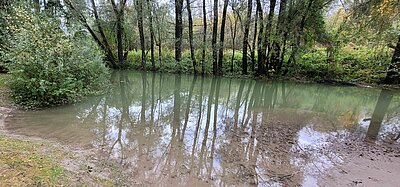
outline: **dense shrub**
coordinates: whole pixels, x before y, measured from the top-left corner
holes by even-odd
[[[36,15],[28,8],[22,8],[20,7],[15,10],[15,17],[9,21],[10,27],[13,32],[13,40],[10,41],[12,50],[6,56],[11,62],[10,68],[12,77],[10,81],[10,87],[12,91],[12,95],[16,103],[31,107],[40,107],[60,104],[74,102],[84,95],[91,94],[102,88],[108,81],[109,72],[102,61],[103,55],[101,51],[94,42],[85,38],[85,36],[74,36],[68,35],[60,29],[60,25],[59,21],[42,15]],[[19,25],[14,24],[16,21]]]
[[[355,82],[378,83],[385,77],[387,68],[391,57],[390,51],[386,48],[384,48],[379,51],[373,48],[363,47],[345,47],[338,50],[335,54],[333,61],[328,61],[326,52],[324,48],[316,48],[301,55],[301,57],[296,67],[293,71],[295,76],[299,76],[315,80],[329,80]]]

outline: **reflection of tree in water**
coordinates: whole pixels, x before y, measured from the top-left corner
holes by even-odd
[[[297,133],[303,122],[298,120],[291,120],[290,117],[284,116],[277,117],[277,113],[274,113],[274,106],[277,101],[277,89],[276,85],[266,86],[257,81],[255,85],[249,102],[247,119],[242,123],[238,123],[238,129],[234,123],[232,128],[225,128],[225,140],[220,150],[221,157],[223,164],[223,176],[228,183],[232,184],[242,183],[251,184],[270,184],[279,183],[290,186],[298,184],[302,182],[302,176],[293,160],[296,152],[293,148],[296,143]],[[241,95],[239,91],[236,103],[238,103]]]
[[[377,137],[381,128],[383,120],[385,116],[393,97],[393,92],[389,90],[382,90],[380,94],[371,119],[370,124],[368,128],[367,134],[367,138],[374,140],[378,138]]]
[[[392,124],[399,124],[399,95],[394,92],[390,102],[384,91],[380,94],[375,90],[320,86],[285,83],[199,77],[159,74],[117,72],[112,75],[112,86],[105,95],[89,98],[83,102],[55,109],[30,112],[8,119],[10,124],[6,129],[12,131],[25,130],[20,134],[43,134],[44,139],[49,136],[67,140],[73,144],[83,142],[85,146],[93,146],[99,150],[102,159],[113,163],[121,169],[121,173],[146,184],[171,184],[194,185],[199,184],[234,185],[241,184],[245,185],[279,183],[289,186],[303,182],[306,173],[300,167],[316,160],[309,150],[299,151],[300,133],[307,129],[311,129],[320,133],[328,133],[339,129],[350,133],[355,128],[362,129],[364,136],[368,126],[357,125],[359,120],[372,116],[373,121],[382,121],[373,113],[387,108],[386,117],[382,120],[384,124],[371,122],[370,130],[376,137],[377,131],[372,131],[373,127],[383,133]],[[398,133],[398,129],[390,132]]]
[[[138,75],[120,74],[109,94],[96,100],[92,107],[89,121],[97,121],[96,131],[99,143],[94,143],[105,149],[104,153],[121,162],[125,171],[135,179],[152,184],[164,184],[176,185],[180,184],[195,185],[202,181],[211,181],[215,184],[226,185],[245,184],[245,185],[278,183],[288,186],[300,184],[304,179],[301,167],[312,159],[309,154],[299,150],[298,141],[298,133],[303,127],[329,113],[333,102],[323,101],[330,90],[321,91],[320,95],[311,95],[319,88],[309,91],[289,84],[272,83],[268,84],[260,81],[238,80],[228,80],[216,78],[209,79],[202,77],[200,82],[196,76],[188,78],[177,75],[171,76],[167,75],[142,73]],[[352,110],[353,104],[346,109],[340,108],[346,104],[342,104],[331,113],[340,113],[347,110]],[[360,99],[355,101],[347,100],[357,104],[367,99]],[[334,93],[329,94],[333,97],[340,94]]]

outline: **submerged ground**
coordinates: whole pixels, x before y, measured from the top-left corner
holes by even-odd
[[[0,186],[18,185],[59,185],[118,186],[127,185],[150,186],[188,186],[232,186],[336,186],[355,185],[374,186],[378,185],[391,186],[399,183],[400,153],[399,140],[394,140],[400,132],[400,92],[374,89],[291,83],[188,76],[125,71],[113,73],[112,85],[105,95],[88,98],[77,104],[35,111],[26,111],[13,109],[3,93],[0,113],[0,153]],[[1,92],[7,93],[3,86]]]

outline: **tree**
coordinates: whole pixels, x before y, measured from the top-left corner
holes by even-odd
[[[231,67],[230,69],[233,74],[234,68],[235,51],[235,41],[237,33],[237,24],[238,20],[235,16],[235,14],[233,14],[233,18],[234,20],[233,22],[231,16],[228,16],[228,18],[230,22],[231,35],[232,47],[231,65]],[[234,9],[233,6],[232,9]]]
[[[182,24],[182,16],[183,0],[175,0],[175,59],[178,64],[178,66],[181,60],[182,50],[182,33],[183,29]],[[180,67],[177,68],[181,69],[180,68]],[[177,70],[179,71],[181,70]]]
[[[389,84],[399,84],[400,82],[400,37],[399,35],[398,40],[395,49],[393,53],[392,59],[390,64],[388,70],[384,83]]]
[[[187,2],[188,19],[189,23],[189,40],[190,48],[191,58],[193,66],[193,71],[195,75],[196,73],[196,62],[194,49],[193,38],[193,22],[191,10],[190,0],[185,1]]]
[[[206,0],[203,0],[202,2],[203,24],[203,40],[202,55],[201,57],[202,71],[203,76],[205,73],[205,60],[206,50],[206,46],[207,28],[207,19],[206,4]]]
[[[265,61],[266,49],[264,44],[265,44],[265,37],[264,31],[265,33],[264,27],[263,14],[262,5],[260,0],[256,0],[257,3],[256,10],[259,22],[259,32],[257,40],[257,55],[258,53],[257,60],[258,64],[257,69],[257,75],[263,75],[266,73],[265,70]]]
[[[148,4],[149,20],[150,40],[150,48],[151,58],[150,60],[152,64],[152,67],[153,71],[157,68],[155,67],[154,50],[154,41],[155,35],[154,37],[153,20],[153,4],[152,0],[148,0]]]
[[[276,26],[274,39],[272,41],[272,51],[270,59],[270,63],[274,66],[274,70],[277,72],[279,72],[281,64],[282,63],[280,57],[281,59],[281,46],[283,42],[282,39],[282,35],[284,27],[285,20],[286,6],[286,0],[281,0],[280,2],[279,9],[278,20]]]
[[[271,33],[272,23],[274,15],[274,11],[276,3],[276,0],[270,0],[270,4],[269,13],[268,15],[266,28],[265,35],[264,49],[267,50],[268,50],[266,56],[264,60],[268,61],[266,60],[268,59],[270,55],[272,50],[271,47]],[[269,71],[270,67],[270,62],[266,62],[266,71]]]
[[[102,28],[99,23],[99,19],[98,17],[96,4],[92,1],[91,2],[93,10],[95,17],[95,22],[97,25],[100,35],[101,38],[99,38],[94,30],[87,20],[86,16],[83,14],[84,10],[80,10],[77,8],[75,3],[74,3],[70,0],[66,0],[65,2],[67,6],[68,6],[72,13],[81,23],[88,31],[92,37],[95,41],[101,48],[105,52],[107,61],[108,61],[113,68],[117,68],[118,66],[116,62],[116,60],[112,52],[111,46],[108,43],[107,39],[106,39]]]
[[[347,21],[351,22],[351,25],[355,23],[361,26],[365,30],[361,30],[371,35],[372,34],[379,40],[374,42],[377,43],[384,42],[394,49],[392,57],[388,67],[386,76],[383,81],[383,83],[390,84],[400,84],[400,32],[399,27],[394,25],[398,25],[398,21],[400,18],[400,2],[395,0],[378,0],[374,1],[370,1],[362,2],[354,1],[356,2],[351,2],[350,6],[351,16],[347,16],[349,17]],[[390,44],[394,41],[397,41],[395,45]],[[359,35],[361,32],[356,33]]]
[[[243,51],[242,49],[243,54],[242,59],[242,74],[245,75],[249,72],[247,72],[248,65],[247,61],[248,57],[247,56],[248,42],[248,38],[250,26],[251,19],[252,5],[252,0],[248,0],[247,9],[246,19],[244,29],[243,47]]]
[[[227,14],[227,9],[229,1],[230,0],[224,0],[224,4],[222,18],[221,26],[220,37],[220,41],[218,63],[219,75],[222,75],[223,56],[224,47],[225,31],[225,26]]]
[[[124,60],[123,53],[123,46],[122,37],[124,30],[123,26],[124,18],[124,12],[126,1],[127,0],[120,0],[119,3],[119,8],[117,5],[115,1],[116,0],[111,0],[111,2],[115,16],[116,16],[116,31],[117,43],[118,57],[118,61],[120,66],[122,65]]]
[[[251,55],[250,53],[251,61],[251,70],[254,74],[255,69],[255,65],[256,61],[255,56],[255,50],[257,35],[257,27],[258,17],[256,12],[254,23],[253,38],[251,48]],[[258,8],[257,6],[256,10]],[[257,5],[258,7],[258,4]]]
[[[304,34],[304,30],[307,16],[311,9],[314,2],[314,0],[309,0],[307,4],[307,7],[303,13],[301,17],[301,21],[300,22],[299,27],[295,27],[297,28],[295,33],[294,46],[291,53],[287,64],[290,66],[295,60],[295,56],[297,55],[298,50],[300,46],[301,39]]]
[[[218,19],[218,0],[214,0],[213,13],[213,22],[212,39],[212,52],[213,70],[213,74],[215,75],[219,75],[218,61],[217,56],[218,51],[217,40]]]
[[[144,17],[143,12],[143,0],[137,0],[136,2],[137,18],[137,22],[139,33],[140,40],[141,56],[141,61],[142,69],[145,69],[146,67],[146,55],[145,50],[146,52],[145,43],[144,29],[143,22]]]

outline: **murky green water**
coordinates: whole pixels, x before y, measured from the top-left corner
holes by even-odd
[[[89,98],[78,104],[37,111],[18,111],[7,119],[6,129],[14,133],[46,138],[81,148],[96,151],[101,159],[108,159],[118,161],[130,177],[142,184],[159,186],[190,185],[206,186],[211,185],[225,186],[233,185],[246,186],[250,185],[269,186],[294,185],[313,186],[318,184],[314,175],[329,168],[335,160],[334,156],[320,153],[323,148],[330,143],[329,138],[345,135],[350,135],[361,140],[367,137],[384,141],[392,139],[400,132],[400,93],[373,89],[279,82],[274,82],[206,77],[206,78],[182,75],[158,74],[126,71],[113,73],[112,85],[105,95]]]

